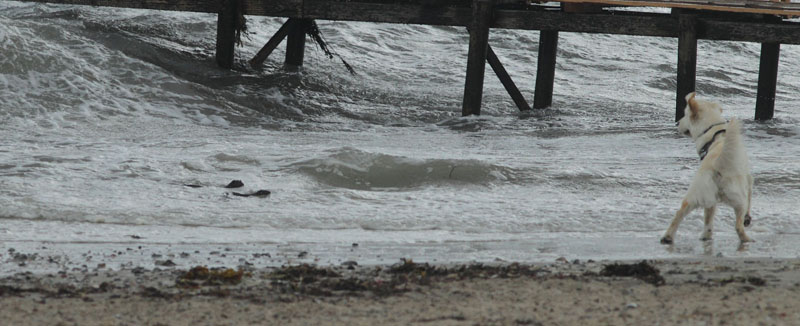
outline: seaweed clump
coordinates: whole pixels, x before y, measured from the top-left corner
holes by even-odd
[[[245,275],[244,269],[235,270],[228,268],[210,269],[203,266],[196,266],[180,276],[179,276],[175,283],[180,286],[187,287],[212,286],[217,285],[235,285],[240,283]]]
[[[370,292],[378,296],[385,296],[406,291],[406,289],[399,287],[400,283],[396,280],[383,280],[379,278],[344,277],[330,268],[319,268],[313,265],[303,264],[295,266],[287,266],[275,270],[266,276],[272,281],[272,286],[284,293],[301,293],[320,296],[333,296],[339,293],[344,292],[352,294]]]
[[[327,41],[323,38],[320,30],[315,21],[312,20],[307,28],[306,33],[311,37],[314,42],[324,53],[329,59],[333,59],[336,57],[338,57],[345,67],[352,75],[356,75],[354,68],[339,54],[333,51],[330,47]]]
[[[331,278],[340,277],[339,274],[329,269],[323,269],[307,264],[302,264],[302,265],[283,267],[272,272],[268,277],[274,281],[286,281],[293,282],[312,283],[316,281],[320,278]]]
[[[764,286],[768,283],[765,279],[758,277],[754,276],[744,277],[735,277],[731,276],[731,277],[725,279],[717,280],[720,285],[726,285],[732,283],[748,283],[755,286]]]
[[[600,275],[605,276],[633,277],[656,286],[664,285],[665,281],[664,277],[660,275],[660,271],[656,268],[643,260],[641,262],[634,264],[621,264],[617,263],[609,265],[605,265],[603,269],[601,270]]]
[[[392,266],[389,270],[390,274],[411,276],[415,275],[423,277],[430,276],[442,276],[448,279],[492,278],[536,277],[540,270],[530,266],[514,263],[508,265],[496,266],[477,264],[459,266],[452,268],[430,266],[428,263],[421,264],[415,263],[410,259],[401,259],[401,262]]]

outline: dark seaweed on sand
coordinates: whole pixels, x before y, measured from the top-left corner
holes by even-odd
[[[633,277],[643,280],[643,281],[657,286],[665,284],[665,279],[660,274],[659,270],[643,260],[641,262],[634,264],[621,264],[617,263],[609,265],[605,265],[603,269],[601,270],[600,275],[605,276]]]
[[[508,265],[496,266],[477,264],[456,266],[451,268],[430,266],[427,262],[423,264],[415,263],[410,259],[401,259],[400,263],[390,266],[389,273],[396,274],[431,276],[446,276],[453,279],[482,278],[493,278],[497,277],[504,278],[509,278],[525,276],[532,277],[536,276],[541,270],[530,266],[514,263]]]
[[[273,280],[298,281],[306,283],[315,282],[318,278],[340,277],[339,274],[329,269],[319,268],[315,266],[307,264],[303,264],[301,265],[283,267],[272,272],[268,277]]]
[[[196,266],[180,276],[176,281],[177,285],[185,287],[197,287],[203,285],[213,285],[236,284],[240,283],[245,274],[242,269],[236,270],[230,269],[212,269],[202,266]]]

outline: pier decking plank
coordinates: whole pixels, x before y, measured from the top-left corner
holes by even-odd
[[[312,15],[321,15],[328,19],[336,19],[348,10],[367,14],[364,19],[401,12],[400,17],[412,13],[418,16],[440,16],[444,13],[461,13],[457,8],[470,8],[470,1],[439,1],[433,0],[421,1],[341,0],[243,0],[249,15],[319,18]],[[729,12],[794,16],[800,15],[800,3],[757,0],[718,0],[714,1],[698,0],[561,0],[552,2],[590,4],[626,7],[654,7],[720,11]],[[148,9],[217,13],[225,0],[21,0],[28,2],[34,2]],[[496,2],[517,4],[525,2],[518,0]],[[446,18],[454,15],[445,14]],[[339,19],[349,19],[347,16]]]
[[[743,1],[731,0],[704,1],[684,0],[561,0],[558,2],[569,3],[587,3],[629,7],[651,7],[674,8],[731,12],[740,13],[766,14],[790,16],[800,14],[800,3],[766,1],[758,0],[747,0]]]
[[[380,0],[343,1],[321,0],[244,0],[247,15],[304,18],[320,20],[361,21],[380,23],[392,23],[461,26],[469,26],[472,13],[468,2],[461,6],[433,6],[410,2],[397,1],[388,3]],[[665,37],[678,37],[677,18],[670,15],[644,12],[608,11],[593,13],[573,13],[561,11],[554,7],[528,6],[523,10],[497,8],[490,28],[538,30]],[[698,22],[697,39],[741,41],[762,43],[771,42],[786,44],[800,44],[800,33],[797,33],[800,23],[783,21],[770,22],[758,21],[743,21],[700,16]],[[30,2],[91,5],[148,9],[219,13],[223,0],[24,0]],[[674,0],[563,0],[563,2],[586,3],[627,3],[631,5],[660,4],[664,6],[709,5],[710,1]],[[728,8],[734,8],[733,4],[743,3],[749,6],[781,6],[781,13],[800,15],[800,3],[768,3],[752,1],[716,1],[712,3],[726,3]]]

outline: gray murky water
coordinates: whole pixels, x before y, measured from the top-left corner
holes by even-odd
[[[156,243],[240,243],[295,244],[330,251],[329,259],[342,256],[329,248],[369,242],[384,257],[406,254],[447,261],[502,259],[537,260],[562,255],[636,258],[701,253],[699,212],[687,218],[678,234],[685,250],[667,251],[656,244],[689,183],[698,161],[692,143],[676,134],[673,121],[676,39],[561,33],[553,108],[521,116],[489,69],[482,117],[459,118],[468,36],[462,28],[337,22],[318,22],[328,41],[359,73],[353,77],[309,43],[303,72],[284,71],[280,46],[261,71],[244,65],[281,24],[281,19],[248,16],[251,36],[238,51],[236,71],[216,69],[213,58],[216,20],[214,15],[32,4],[4,1],[0,8],[0,242],[125,243],[127,234],[142,234]],[[755,180],[752,237],[757,240],[747,254],[797,256],[795,237],[799,237],[800,158],[800,47],[782,46],[776,118],[764,124],[752,121],[758,66],[759,44],[700,41],[697,85],[700,96],[722,102],[726,117],[742,118]],[[491,44],[529,101],[535,80],[538,31],[492,30]],[[721,209],[716,225],[719,245],[734,253],[731,209]],[[269,199],[236,197],[223,186],[236,178],[246,183],[243,192],[267,189],[273,192]]]

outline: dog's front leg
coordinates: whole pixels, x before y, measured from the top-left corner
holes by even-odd
[[[735,228],[738,235],[741,243],[749,242],[753,241],[746,235],[744,227],[744,222],[746,213],[747,213],[745,208],[735,207],[734,210],[736,217],[735,224]]]
[[[705,208],[704,213],[704,230],[702,234],[700,239],[704,241],[711,240],[712,238],[713,219],[715,215],[716,209],[716,205],[709,208]]]
[[[669,244],[673,243],[674,236],[680,223],[681,223],[685,216],[689,214],[693,210],[697,207],[689,204],[688,200],[684,199],[682,203],[681,208],[677,211],[675,216],[667,230],[665,234],[661,239],[661,244]]]

